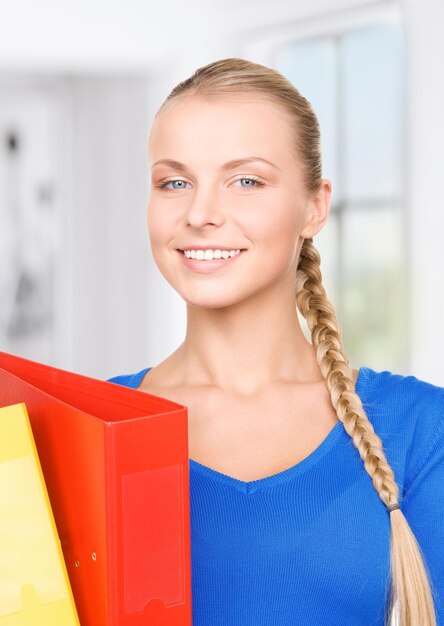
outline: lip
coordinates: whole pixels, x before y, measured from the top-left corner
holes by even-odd
[[[177,250],[181,256],[183,262],[186,267],[199,273],[210,273],[217,270],[225,267],[229,267],[233,263],[240,257],[241,257],[246,250],[241,250],[241,252],[234,256],[226,259],[199,260],[195,259],[187,258],[185,254],[181,250]]]

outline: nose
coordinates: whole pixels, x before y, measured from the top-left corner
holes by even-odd
[[[188,225],[200,228],[208,224],[215,224],[219,225],[223,222],[225,218],[223,210],[221,206],[221,199],[214,186],[201,187],[201,185],[195,192],[185,212],[185,218]]]

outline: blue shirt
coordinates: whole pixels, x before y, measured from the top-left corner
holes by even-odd
[[[374,488],[361,459],[340,421],[314,451],[296,465],[271,476],[246,482],[221,473],[189,459],[193,626],[383,626],[388,597],[390,530],[389,514]],[[415,378],[361,367],[355,388],[375,431],[382,440],[386,456],[400,490],[400,506],[420,545],[431,577],[438,623],[444,626],[444,389]],[[150,367],[134,374],[114,377],[109,381],[136,388]]]

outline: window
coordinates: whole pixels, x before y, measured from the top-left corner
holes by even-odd
[[[405,137],[404,109],[405,79],[403,34],[399,25],[391,21],[371,24],[347,31],[274,45],[272,65],[288,78],[312,104],[321,125],[324,176],[332,181],[333,191],[331,211],[326,226],[313,240],[321,255],[321,268],[327,293],[335,305],[342,330],[346,350],[354,367],[364,366],[401,372],[407,369],[408,353],[407,266],[405,200],[403,196]]]

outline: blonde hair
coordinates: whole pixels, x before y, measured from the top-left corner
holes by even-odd
[[[296,303],[311,332],[312,342],[319,366],[331,396],[331,402],[358,452],[380,498],[389,511],[391,528],[390,537],[390,600],[385,617],[387,626],[396,617],[396,626],[437,626],[430,583],[421,550],[409,525],[400,508],[390,509],[398,504],[399,492],[393,473],[384,454],[382,441],[374,431],[356,391],[351,368],[343,346],[341,331],[334,308],[323,288],[319,254],[310,238],[303,241],[296,276]],[[271,68],[239,58],[229,58],[216,61],[197,69],[189,78],[179,83],[170,93],[160,107],[159,112],[172,100],[184,95],[221,96],[239,95],[258,96],[286,109],[294,132],[290,135],[295,153],[303,168],[307,191],[314,192],[321,186],[322,174],[319,124],[311,105],[285,77]]]

